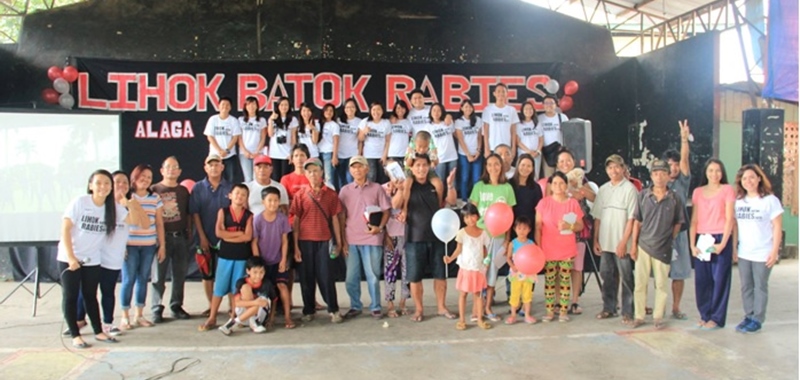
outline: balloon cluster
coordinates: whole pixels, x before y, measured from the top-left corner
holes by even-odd
[[[47,88],[42,91],[42,99],[49,104],[57,104],[66,109],[72,109],[75,103],[75,99],[70,93],[70,84],[76,81],[78,77],[78,71],[74,66],[66,65],[63,70],[57,66],[51,66],[47,72],[48,78],[53,81],[53,88]]]
[[[574,103],[572,97],[579,90],[579,86],[577,82],[573,80],[566,82],[564,89],[564,96],[562,96],[559,102],[559,106],[562,111],[568,111],[573,107]],[[554,95],[558,92],[560,88],[560,84],[554,79],[550,79],[545,83],[544,87],[546,91],[550,94]]]

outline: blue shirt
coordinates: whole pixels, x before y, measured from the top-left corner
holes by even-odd
[[[199,214],[203,230],[211,246],[217,245],[218,241],[215,231],[218,210],[224,207],[229,207],[231,203],[228,196],[232,189],[232,185],[223,178],[217,188],[213,190],[210,183],[207,178],[195,184],[189,200],[189,211],[191,215]]]

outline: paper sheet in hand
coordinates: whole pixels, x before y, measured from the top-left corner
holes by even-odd
[[[715,240],[713,236],[709,234],[701,234],[698,238],[696,243],[696,247],[700,250],[700,254],[696,257],[702,261],[706,261],[706,262],[711,260],[711,251],[713,251],[713,245],[715,244]]]
[[[573,224],[577,221],[577,215],[571,212],[564,215],[563,219],[566,223]],[[559,232],[563,235],[569,235],[574,233],[573,231],[569,230],[562,230]]]
[[[399,163],[396,162],[392,162],[385,166],[386,171],[392,181],[405,181],[406,177],[403,169]]]

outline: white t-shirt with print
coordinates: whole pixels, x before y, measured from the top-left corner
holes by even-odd
[[[269,145],[269,156],[274,159],[286,160],[290,159],[291,147],[291,139],[292,129],[298,127],[298,120],[293,116],[290,117],[292,118],[287,127],[281,128],[278,127],[277,123],[274,123],[274,135],[270,138]],[[285,137],[287,140],[283,143],[278,143],[278,137]]]
[[[391,133],[390,144],[388,152],[388,157],[404,157],[410,140],[410,135],[413,129],[409,119],[403,119],[401,120],[396,120],[396,123],[391,123]]]
[[[329,121],[324,123],[321,133],[320,141],[318,145],[319,151],[322,153],[332,153],[333,151],[334,136],[340,136],[340,127],[338,123],[334,121]]]
[[[735,203],[735,216],[738,228],[738,258],[756,262],[767,262],[773,243],[773,230],[772,219],[781,215],[784,211],[780,201],[773,194],[765,197],[746,197],[742,199],[737,199]]]
[[[565,122],[569,120],[567,116],[563,114],[557,114],[551,117],[548,116],[543,113],[538,115],[539,125],[542,129],[544,138],[544,147],[554,142],[558,142],[563,145],[563,136],[561,132],[561,122]],[[559,115],[560,117],[560,123],[559,120]]]
[[[298,125],[297,130],[297,143],[306,145],[309,151],[310,157],[308,158],[319,158],[319,149],[317,145],[313,141],[313,134],[312,127],[306,126],[305,130],[302,134]],[[314,129],[318,131],[320,127],[318,121],[315,120],[313,126]]]
[[[456,262],[461,270],[484,271],[485,269],[483,253],[485,248],[488,248],[492,240],[486,232],[487,231],[482,231],[481,235],[477,237],[473,237],[468,234],[465,229],[460,229],[456,235],[455,240],[462,245],[462,251],[456,259]]]
[[[390,122],[386,119],[382,119],[377,123],[370,119],[363,119],[359,125],[359,131],[369,128],[370,130],[367,134],[364,142],[363,151],[363,157],[370,159],[379,159],[383,157],[383,153],[386,143],[386,136],[392,133]]]
[[[234,137],[242,134],[238,119],[230,115],[224,120],[219,117],[219,115],[214,115],[209,118],[204,131],[204,135],[212,137],[215,139],[220,148],[225,149],[230,143]],[[220,153],[214,149],[213,145],[209,144],[209,155],[214,154],[220,155]],[[231,149],[227,155],[223,159],[229,158],[235,155],[235,149]]]
[[[106,235],[105,216],[105,206],[96,206],[92,200],[91,195],[86,194],[77,198],[70,203],[63,214],[63,218],[70,219],[73,225],[70,231],[72,242],[73,253],[78,260],[84,262],[83,266],[96,266],[101,265],[102,257],[102,250],[110,244],[112,236]],[[57,261],[68,263],[68,257],[63,240],[58,243]],[[116,211],[117,225],[123,224],[128,212],[123,206],[116,204]]]
[[[101,259],[100,263],[101,267],[112,270],[121,270],[124,264],[127,242],[128,242],[130,226],[122,220],[119,220],[113,234],[109,237],[108,242],[101,250]]]
[[[345,122],[339,122],[340,130],[340,135],[338,156],[339,160],[351,158],[352,157],[358,155],[358,129],[361,119],[356,117]]]
[[[515,108],[509,105],[499,108],[494,103],[486,107],[483,111],[482,117],[484,124],[488,124],[489,138],[489,149],[494,151],[498,145],[504,144],[510,147],[512,140],[511,129],[512,125],[519,123],[519,117]]]
[[[534,151],[540,148],[539,145],[539,139],[544,135],[540,125],[535,125],[531,120],[526,122],[521,122],[517,124],[516,131],[520,142],[526,146],[529,150]],[[521,154],[526,153],[520,148],[518,148],[518,153]]]
[[[425,129],[432,135],[434,144],[437,150],[437,154],[440,163],[450,162],[458,159],[456,146],[453,136],[455,129],[454,123],[448,126],[443,122],[435,124],[428,124]]]
[[[267,127],[267,122],[265,118],[261,117],[257,119],[251,118],[246,122],[243,117],[239,117],[238,121],[240,126],[242,143],[248,151],[255,154],[264,152],[257,152],[258,145],[260,141],[262,131]]]
[[[463,136],[464,141],[470,153],[474,154],[478,152],[479,142],[482,137],[483,123],[482,118],[476,116],[476,121],[474,125],[471,125],[470,120],[462,117],[454,121],[455,129],[461,131]],[[458,144],[458,154],[466,156],[469,152],[464,152],[460,144]]]
[[[412,107],[408,114],[407,118],[410,122],[412,127],[412,138],[418,132],[425,129],[430,122],[430,106],[425,106],[423,109],[419,110]]]

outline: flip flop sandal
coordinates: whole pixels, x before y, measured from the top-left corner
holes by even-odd
[[[467,326],[466,327],[466,323],[462,322],[458,322],[456,325],[456,329],[461,331],[466,330]]]
[[[423,320],[423,315],[414,315],[409,319],[413,322],[422,322]]]
[[[198,331],[203,332],[212,330],[217,328],[217,325],[215,324],[209,324],[203,323],[202,325],[198,326]]]
[[[633,329],[637,328],[645,324],[644,320],[638,319],[636,319],[632,321],[629,326]]]
[[[95,341],[105,343],[114,344],[119,342],[116,338],[109,336],[107,336],[106,339],[100,339],[96,337],[95,336]]]
[[[623,316],[622,319],[622,324],[628,326],[633,322],[633,319],[631,317],[627,316]]]
[[[602,311],[602,312],[596,315],[596,319],[598,319],[599,320],[612,318],[618,316],[614,313],[610,313],[606,311]]]
[[[397,311],[393,309],[389,309],[387,312],[387,317],[392,318],[397,318],[398,316],[398,315]]]
[[[492,325],[487,322],[483,321],[479,321],[478,324],[479,327],[484,330],[487,330],[492,328]]]
[[[293,322],[289,321],[285,323],[285,329],[294,329],[296,326]]]
[[[570,317],[565,313],[564,314],[560,314],[558,320],[560,322],[566,322],[570,321]]]
[[[84,341],[80,343],[77,343],[73,342],[72,345],[74,348],[81,349],[86,349],[92,346],[89,345],[89,344]]]
[[[210,315],[210,309],[207,309],[201,313],[201,316],[204,317],[209,317]]]
[[[526,324],[534,324],[538,321],[537,320],[535,317],[531,316],[530,317],[526,317],[525,320],[524,320]]]
[[[577,303],[573,303],[570,307],[568,313],[569,314],[579,315],[582,314],[583,311],[581,307]]]
[[[512,325],[516,323],[516,316],[512,314],[506,319],[504,323],[507,325]]]
[[[677,312],[672,312],[671,318],[673,319],[680,320],[687,320],[688,318],[688,316],[684,313],[679,311]]]
[[[548,314],[543,317],[542,316],[542,321],[545,322],[551,322],[554,318],[555,317],[554,313],[548,313]]]
[[[457,318],[458,317],[454,314],[448,311],[449,312],[439,313],[438,315],[443,317],[449,320],[453,320]]]
[[[497,322],[500,321],[499,315],[498,317],[497,314],[493,313],[492,313],[484,315],[486,318],[493,322]]]
[[[654,328],[657,329],[662,329],[664,326],[665,328],[665,323],[661,320],[655,320],[654,323]]]

